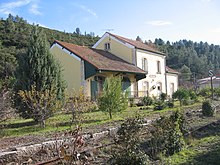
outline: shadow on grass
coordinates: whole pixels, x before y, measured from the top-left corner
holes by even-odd
[[[29,126],[33,126],[39,124],[35,121],[25,121],[27,122],[17,123],[12,123],[6,124],[5,123],[4,128],[19,128]]]

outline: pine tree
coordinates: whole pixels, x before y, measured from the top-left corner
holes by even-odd
[[[34,108],[29,106],[21,100],[25,98],[20,96],[18,91],[26,91],[22,93],[28,93],[28,91],[33,91],[30,93],[33,94],[35,90],[39,95],[43,96],[46,92],[48,96],[55,96],[57,97],[50,97],[55,99],[54,103],[58,100],[62,100],[64,96],[65,83],[62,79],[61,70],[59,63],[55,60],[53,56],[49,50],[49,45],[46,39],[46,36],[41,29],[40,31],[37,25],[32,30],[30,38],[27,52],[19,55],[18,60],[19,67],[17,68],[16,75],[16,81],[14,89],[15,91],[15,104],[22,117],[27,118],[33,118],[34,120],[39,122],[39,115]],[[46,116],[45,119],[48,118],[52,113],[52,108],[47,106],[47,110],[51,113],[46,113],[51,114]],[[38,103],[41,98],[36,97]],[[48,94],[49,91],[49,95]]]

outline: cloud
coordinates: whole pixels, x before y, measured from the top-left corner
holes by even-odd
[[[10,13],[13,14],[18,14],[14,11],[18,8],[25,7],[23,6],[28,6],[29,8],[29,12],[35,15],[39,15],[43,14],[39,11],[38,2],[37,4],[38,0],[14,0],[14,1],[6,3],[0,3],[0,13],[7,15]]]
[[[30,12],[35,15],[41,15],[43,14],[39,11],[39,7],[38,4],[34,3],[30,5],[32,6],[29,8],[29,10]]]
[[[0,13],[2,13],[8,15],[9,13],[13,13],[14,9],[27,5],[32,1],[28,0],[17,0],[17,1],[5,3],[1,3],[0,6]]]
[[[171,25],[172,23],[168,21],[158,20],[154,20],[156,21],[151,21],[146,23],[154,26],[160,26]]]
[[[84,11],[85,11],[90,14],[94,16],[95,17],[97,17],[97,14],[92,10],[83,5],[80,5],[80,8]]]

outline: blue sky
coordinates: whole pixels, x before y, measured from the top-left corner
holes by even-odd
[[[111,33],[117,34],[128,38],[135,39],[138,35],[144,40],[150,40],[154,41],[155,38],[161,38],[166,41],[178,41],[181,39],[191,40],[195,42],[203,41],[212,44],[220,45],[220,0],[108,0],[110,1],[102,0],[0,0],[0,18],[7,18],[8,14],[18,15],[24,18],[30,23],[36,23],[46,27],[62,31],[70,32],[74,32],[78,26],[83,34],[85,32],[95,32],[95,34],[101,36],[109,29],[111,29]]]

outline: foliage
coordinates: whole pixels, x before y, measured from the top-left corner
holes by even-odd
[[[15,56],[15,48],[13,47],[7,48],[7,49],[0,46],[0,78],[1,76],[0,80],[2,83],[3,84],[9,87],[11,87],[12,81],[14,76],[14,72],[17,65],[17,62]]]
[[[167,94],[165,93],[161,93],[159,99],[163,102],[166,100],[167,96]]]
[[[162,110],[166,108],[166,103],[159,99],[155,101],[154,104],[154,110]]]
[[[35,87],[37,86],[33,86],[32,85],[31,90],[20,90],[18,93],[20,97],[27,107],[26,110],[29,111],[25,113],[29,113],[29,117],[40,123],[42,127],[45,127],[45,120],[49,118],[53,113],[55,111],[60,108],[60,103],[57,99],[56,93],[54,88],[53,90],[53,88],[40,91]]]
[[[84,90],[81,87],[77,94],[75,91],[68,96],[65,98],[67,98],[65,108],[66,111],[67,109],[67,112],[71,112],[72,116],[72,120],[71,123],[73,123],[82,120],[82,115],[80,115],[84,112],[86,112],[95,104],[91,104],[93,103],[89,101],[84,94]]]
[[[179,88],[175,93],[174,91],[172,98],[177,99],[179,100],[180,104],[181,107],[183,105],[183,101],[188,99],[189,98],[189,94],[187,90],[183,88]]]
[[[141,118],[137,116],[136,118],[127,119],[124,123],[122,123],[117,133],[117,136],[115,140],[116,145],[113,147],[110,162],[110,164],[126,165],[129,161],[129,164],[134,165],[142,165],[147,163],[147,156],[142,152],[140,147],[141,135],[142,124],[143,122]]]
[[[185,65],[183,65],[180,70],[181,74],[181,79],[185,81],[189,81],[191,78],[191,73],[192,75],[190,68]]]
[[[173,108],[174,106],[174,101],[175,100],[171,99],[167,101],[167,105],[169,108]]]
[[[153,128],[151,132],[152,136],[152,138],[146,142],[147,153],[152,159],[158,159],[158,158],[161,153],[167,156],[173,155],[174,153],[178,152],[183,148],[185,144],[183,138],[184,122],[183,113],[182,115],[179,111],[175,111],[170,117],[162,117],[155,123],[153,123]]]
[[[208,116],[209,117],[214,115],[215,113],[215,108],[209,100],[207,100],[203,102],[202,107],[202,113],[204,116]]]
[[[191,89],[187,91],[189,92],[189,98],[194,101],[198,101],[198,97],[195,91]]]
[[[206,98],[210,98],[211,96],[211,88],[203,88],[199,91],[199,95]]]
[[[119,77],[109,77],[105,80],[103,88],[103,92],[99,98],[98,99],[98,106],[101,111],[109,113],[110,120],[111,118],[112,120],[112,113],[118,112],[122,111],[126,109],[128,105],[126,93],[125,96],[122,91],[122,87],[121,78]]]
[[[182,75],[184,77],[189,80],[190,79],[189,74],[190,76],[190,72],[193,73],[193,78],[200,78],[208,76],[208,70],[212,68],[215,72],[219,70],[220,58],[220,47],[219,45],[209,44],[206,42],[194,42],[190,40],[182,40],[170,43],[169,41],[166,42],[161,39],[155,39],[155,40],[154,44],[163,52],[167,54],[167,65],[174,69],[181,70],[181,69],[184,65],[188,67],[189,69],[184,76],[184,74]]]
[[[16,82],[14,87],[15,95],[15,105],[22,117],[26,118],[34,116],[32,114],[34,106],[36,109],[36,105],[30,106],[28,102],[28,107],[26,102],[22,102],[21,99],[25,100],[34,97],[35,101],[31,100],[30,102],[35,102],[40,103],[42,99],[45,101],[50,98],[40,98],[45,95],[49,97],[52,96],[51,100],[53,100],[55,105],[56,102],[64,99],[65,82],[62,80],[61,69],[59,65],[55,60],[51,53],[49,51],[49,46],[46,40],[45,34],[36,26],[33,30],[31,34],[28,49],[26,53],[20,55],[18,60],[19,66],[16,71]],[[42,116],[48,117],[48,113]],[[43,107],[48,106],[43,103]],[[38,117],[34,117],[38,122]],[[21,91],[19,95],[16,92]],[[48,110],[42,110],[45,112]],[[45,117],[42,118],[45,119]]]
[[[148,96],[144,96],[142,99],[143,105],[148,106],[153,104],[153,99],[152,98]]]

